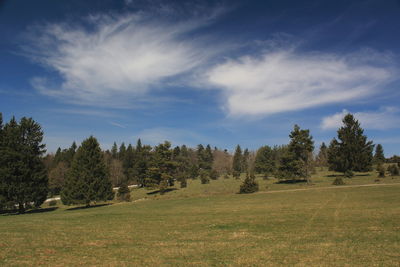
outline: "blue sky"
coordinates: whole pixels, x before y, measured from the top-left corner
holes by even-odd
[[[262,145],[286,144],[294,123],[310,130],[318,147],[323,140],[328,143],[335,135],[344,114],[348,112],[355,114],[370,139],[383,145],[386,156],[400,153],[400,74],[400,1],[310,1],[122,1],[41,0],[33,1],[7,0],[0,3],[0,110],[7,121],[12,116],[31,116],[43,126],[48,152],[54,152],[58,146],[67,147],[75,140],[79,142],[90,135],[96,136],[104,148],[108,148],[115,142],[135,143],[139,136],[145,143],[154,144],[170,139],[175,145],[186,144],[192,146],[202,143],[232,150],[237,143],[254,150]]]

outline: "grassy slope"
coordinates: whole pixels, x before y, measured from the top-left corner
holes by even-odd
[[[0,265],[105,265],[109,266],[156,265],[269,265],[274,264],[289,265],[382,265],[397,266],[400,255],[400,185],[335,189],[321,189],[309,191],[283,192],[272,194],[259,193],[250,195],[231,194],[237,190],[239,181],[230,180],[212,181],[211,185],[201,185],[195,180],[187,189],[170,192],[157,201],[140,201],[86,209],[66,210],[62,208],[51,212],[0,217]],[[303,185],[269,184],[269,190],[275,190],[308,187]],[[353,179],[347,183],[371,183],[375,177],[364,176]],[[315,187],[329,184],[328,178],[314,179]],[[140,189],[133,192],[134,198],[142,198],[146,193]],[[399,179],[383,178],[384,182],[399,182]]]

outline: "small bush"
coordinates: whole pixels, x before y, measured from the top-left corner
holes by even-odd
[[[208,184],[210,182],[209,173],[207,171],[203,170],[200,172],[200,176],[201,184]]]
[[[378,176],[378,177],[382,178],[385,177],[385,167],[384,169],[383,164],[382,166],[381,164],[377,166]]]
[[[345,184],[342,178],[343,177],[336,177],[332,184],[335,185],[344,185]]]
[[[226,172],[224,175],[224,179],[229,179],[229,176]]]
[[[263,176],[264,181],[265,180],[268,180],[269,178],[267,173],[266,172]]]
[[[117,200],[120,201],[125,201],[129,202],[131,200],[130,191],[126,183],[123,183],[118,190],[117,195]]]
[[[241,194],[248,193],[253,193],[258,191],[259,189],[258,183],[255,181],[255,177],[254,174],[247,174],[245,179],[240,187],[240,189],[239,193]]]
[[[218,176],[218,172],[215,170],[211,170],[210,174],[210,178],[213,180],[217,180],[219,175]]]

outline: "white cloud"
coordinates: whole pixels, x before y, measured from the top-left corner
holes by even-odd
[[[206,75],[207,81],[216,88],[222,89],[225,97],[225,107],[230,115],[238,116],[243,115],[267,115],[280,112],[291,111],[340,102],[345,102],[366,97],[378,92],[380,88],[388,82],[394,79],[393,71],[389,64],[384,67],[373,66],[367,59],[368,55],[364,53],[353,54],[347,57],[324,54],[300,54],[292,50],[286,51],[279,51],[265,52],[257,57],[244,56],[236,60],[229,60],[212,68]]]
[[[74,28],[65,24],[51,24],[33,29],[31,35],[33,48],[24,48],[29,56],[59,74],[61,78],[60,82],[50,80],[45,77],[36,77],[32,79],[32,83],[41,93],[77,103],[118,106],[128,102],[132,107],[137,102],[145,100],[151,90],[158,88],[172,78],[189,72],[204,63],[211,55],[213,49],[200,48],[202,44],[191,39],[183,39],[184,35],[208,23],[208,18],[173,23],[165,21],[156,23],[142,15],[131,15],[120,16],[91,16],[87,21],[86,29],[83,25]]]
[[[116,122],[110,121],[109,124],[115,126],[119,128],[121,128],[125,129],[127,127],[124,125]]]
[[[372,111],[360,112],[352,113],[357,120],[359,120],[361,127],[368,129],[377,129],[382,130],[387,129],[400,128],[400,110],[396,108],[392,107],[386,107],[376,111]],[[342,112],[334,114],[330,116],[323,118],[321,125],[321,129],[336,129],[342,126],[342,120],[345,115],[349,113],[345,108]]]

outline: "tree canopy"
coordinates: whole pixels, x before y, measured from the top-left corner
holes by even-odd
[[[31,118],[23,117],[18,124],[14,116],[3,128],[2,121],[2,116],[0,116],[0,206],[11,208],[18,206],[20,212],[24,212],[26,208],[31,206],[38,207],[46,200],[48,189],[48,180],[45,166],[43,162],[42,156],[45,152],[45,146],[42,142],[43,136],[43,132],[40,125]]]
[[[355,171],[359,171],[359,172],[371,170],[373,156],[372,154],[374,146],[372,141],[368,141],[366,136],[364,134],[364,130],[360,127],[360,123],[350,114],[347,114],[343,119],[343,126],[337,131],[338,139],[335,138],[331,141],[328,152],[328,163],[331,170],[345,173],[349,173]]]

